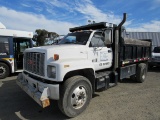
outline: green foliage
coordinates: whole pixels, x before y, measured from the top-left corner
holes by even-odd
[[[33,37],[33,41],[37,42],[36,43],[36,46],[41,46],[48,45],[52,43],[53,43],[54,39],[59,36],[57,33],[53,32],[49,32],[44,29],[36,29],[35,31],[35,35]]]

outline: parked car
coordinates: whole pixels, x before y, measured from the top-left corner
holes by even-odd
[[[149,68],[151,68],[155,66],[160,66],[160,46],[154,48],[152,53],[152,57],[149,63]]]

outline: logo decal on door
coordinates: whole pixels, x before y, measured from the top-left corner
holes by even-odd
[[[100,61],[108,61],[108,58],[107,53],[109,52],[104,51],[106,52],[100,52]]]

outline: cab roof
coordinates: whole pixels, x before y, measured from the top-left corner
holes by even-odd
[[[81,30],[91,30],[102,29],[111,27],[115,27],[116,25],[111,23],[103,22],[99,22],[101,23],[96,23],[82,26],[72,28],[68,29],[71,31],[69,32],[73,32]]]

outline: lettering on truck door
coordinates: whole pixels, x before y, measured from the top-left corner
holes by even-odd
[[[91,40],[89,47],[89,58],[93,63],[96,71],[97,70],[103,69],[107,68],[110,68],[112,64],[112,50],[111,48],[107,48],[104,43],[104,37],[102,36],[102,32],[98,32],[94,33],[94,34]]]

